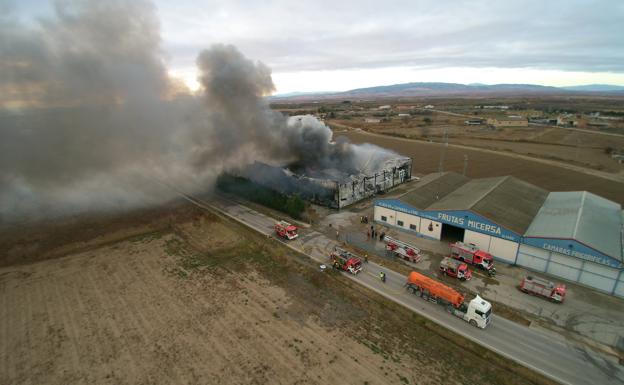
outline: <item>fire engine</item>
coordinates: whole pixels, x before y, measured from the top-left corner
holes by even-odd
[[[384,240],[386,244],[386,250],[393,252],[396,256],[408,261],[418,263],[421,259],[421,253],[420,249],[416,247],[385,235]]]
[[[474,265],[487,271],[489,275],[495,275],[495,269],[493,265],[493,259],[492,255],[478,248],[475,244],[471,243],[456,242],[456,243],[450,245],[451,249],[451,257],[463,262]]]
[[[294,239],[298,237],[297,227],[285,221],[281,221],[276,223],[274,227],[277,235],[280,237],[290,240]]]
[[[463,280],[461,281],[470,280],[472,277],[472,272],[468,269],[468,265],[465,263],[448,257],[444,257],[440,264],[440,270],[443,274]]]
[[[330,255],[330,257],[333,267],[340,270],[347,271],[355,275],[362,270],[362,262],[360,258],[353,254],[339,247],[335,247],[333,252]]]
[[[566,293],[566,286],[563,284],[557,284],[537,277],[527,276],[521,282],[519,289],[524,292],[529,294],[538,295],[549,299],[555,302],[562,303]]]

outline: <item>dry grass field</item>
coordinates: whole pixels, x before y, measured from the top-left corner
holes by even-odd
[[[489,177],[507,175],[512,175],[551,191],[573,191],[586,190],[624,205],[624,183],[594,176],[554,165],[540,163],[525,159],[482,151],[448,146],[444,156],[444,170],[462,173],[464,165],[464,155],[468,156],[468,165],[466,175],[473,178]],[[430,143],[386,136],[375,136],[353,131],[341,133],[357,143],[369,142],[395,151],[413,159],[413,173],[418,174],[426,174],[438,171],[443,145],[439,143]]]
[[[190,210],[183,221],[177,221],[165,229],[86,249],[59,258],[0,268],[0,384],[138,384],[143,383],[280,384],[462,384],[495,383],[517,384],[546,383],[543,379],[453,335],[446,335],[423,319],[352,284],[336,273],[321,274],[306,260],[237,226],[210,215]]]
[[[503,128],[494,130],[483,126],[467,126],[463,124],[463,118],[450,118],[441,114],[433,114],[434,124],[425,126],[418,117],[408,124],[396,119],[385,123],[367,124],[357,120],[345,120],[335,121],[338,125],[351,128],[360,128],[370,132],[392,136],[438,142],[442,141],[443,135],[447,133],[449,143],[506,152],[568,163],[587,168],[618,174],[624,176],[624,165],[620,164],[607,153],[606,148],[624,149],[624,136],[611,136],[571,130],[555,127]]]

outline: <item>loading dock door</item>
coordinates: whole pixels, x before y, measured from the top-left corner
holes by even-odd
[[[453,243],[457,241],[463,241],[464,237],[465,229],[447,224],[442,224],[441,240],[446,242]]]

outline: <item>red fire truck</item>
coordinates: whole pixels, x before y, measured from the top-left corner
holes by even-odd
[[[443,274],[463,280],[461,281],[470,280],[472,277],[472,273],[469,269],[467,264],[451,258],[444,257],[440,264],[440,270]]]
[[[519,287],[520,290],[526,293],[537,295],[547,298],[555,302],[562,303],[566,293],[566,286],[563,284],[555,284],[549,281],[535,277],[527,276],[522,281]]]
[[[360,258],[353,254],[339,247],[335,247],[333,252],[331,252],[330,257],[333,267],[340,270],[347,271],[355,275],[362,270],[362,262]]]
[[[398,257],[411,262],[419,262],[421,259],[421,253],[420,249],[416,247],[385,235],[384,240],[386,244],[386,250],[394,253]]]
[[[489,275],[495,275],[495,269],[493,263],[493,259],[492,255],[478,248],[475,244],[471,243],[456,242],[450,245],[451,249],[450,257],[466,263],[474,265],[487,271]]]
[[[295,226],[285,221],[281,221],[276,223],[274,227],[277,235],[280,237],[290,240],[294,239],[298,237],[297,229],[299,229]]]

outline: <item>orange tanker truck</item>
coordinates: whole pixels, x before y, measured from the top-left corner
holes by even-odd
[[[467,303],[465,301],[465,296],[454,289],[436,280],[414,271],[409,274],[405,287],[407,290],[414,294],[432,302],[441,304],[446,306],[448,312],[468,322],[472,325],[480,328],[484,328],[491,323],[491,318],[492,308],[491,304],[477,295],[476,297]]]

